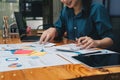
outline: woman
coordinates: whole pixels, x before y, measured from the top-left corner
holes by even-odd
[[[58,36],[58,37],[62,37],[65,31],[66,33],[67,31],[67,38],[72,40],[76,40],[77,42],[77,46],[81,46],[83,48],[87,48],[85,49],[96,47],[102,48],[106,48],[112,45],[113,43],[112,27],[109,20],[109,17],[103,5],[96,3],[92,3],[92,0],[61,0],[61,1],[65,6],[61,12],[61,13],[58,20],[54,25],[54,27],[52,27],[43,32],[42,37],[41,35],[40,43],[45,43],[45,42],[53,40],[54,38]]]

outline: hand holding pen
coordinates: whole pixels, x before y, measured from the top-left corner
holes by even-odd
[[[85,37],[81,37],[77,39],[76,38],[77,44],[77,46],[80,46],[84,49],[94,48],[98,47],[100,43],[99,42],[98,40],[94,40],[90,37],[86,36]]]

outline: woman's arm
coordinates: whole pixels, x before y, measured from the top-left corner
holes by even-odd
[[[100,40],[94,40],[90,37],[84,36],[86,37],[80,37],[77,41],[77,46],[81,46],[81,47],[86,49],[93,48],[106,48],[112,45],[113,44],[113,40],[112,39],[107,37]]]

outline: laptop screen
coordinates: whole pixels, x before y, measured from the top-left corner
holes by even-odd
[[[27,25],[26,27],[25,20],[23,18],[21,13],[19,12],[14,12],[15,17],[18,28],[19,34],[21,38],[23,35],[26,35],[26,31]]]

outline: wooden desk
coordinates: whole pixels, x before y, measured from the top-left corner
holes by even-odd
[[[69,64],[67,65],[55,66],[49,67],[37,68],[27,69],[12,71],[4,72],[0,72],[0,80],[97,80],[95,79],[100,80],[120,80],[120,66],[106,68],[96,69],[90,68],[85,66],[81,64]],[[20,40],[18,39],[13,38],[11,39],[7,39],[6,43],[20,43]],[[0,43],[4,43],[3,39],[0,39]],[[58,44],[58,45],[63,44],[63,42],[59,43]],[[67,41],[64,41],[64,43],[67,43]]]
[[[0,37],[0,44],[10,44],[17,43],[21,43],[20,39],[18,38],[4,38],[4,39]]]

